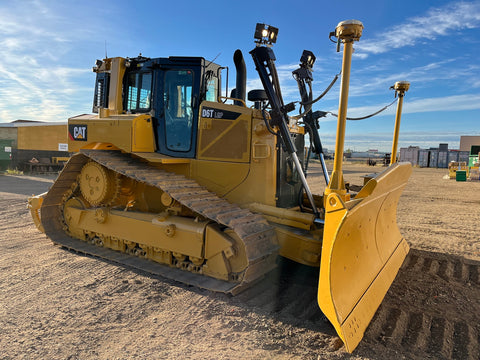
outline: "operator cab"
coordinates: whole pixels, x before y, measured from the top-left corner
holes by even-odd
[[[199,107],[202,100],[217,101],[220,91],[220,66],[199,57],[179,57],[159,58],[151,59],[140,56],[125,59],[125,63],[122,88],[121,92],[123,113],[132,114],[139,114],[146,113],[152,115],[157,151],[168,156],[191,158],[195,157]],[[101,107],[108,107],[110,83],[110,73],[97,71],[93,111],[97,112]]]

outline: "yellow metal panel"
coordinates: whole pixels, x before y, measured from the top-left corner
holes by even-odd
[[[189,164],[191,161],[191,159],[185,158],[176,158],[158,153],[154,152],[150,153],[138,152],[140,153],[134,152],[133,153],[133,154],[146,160],[153,163],[166,164]]]
[[[341,326],[341,331],[343,335],[347,351],[352,352],[361,340],[365,331],[395,278],[405,258],[409,251],[409,247],[406,241],[402,239],[375,279],[363,295],[361,299],[344,321]]]
[[[248,176],[249,168],[250,168],[249,164],[230,162],[224,162],[220,163],[217,161],[192,161],[192,177],[199,183],[220,196],[224,195],[240,184]]]
[[[39,150],[58,151],[58,143],[66,144],[68,138],[67,125],[39,125],[37,126],[24,126],[18,127],[17,140],[18,149],[27,150]]]
[[[45,197],[46,193],[42,193],[42,194],[28,198],[28,204],[27,206],[30,211],[33,220],[38,230],[44,233],[45,231],[41,222],[40,215],[40,209],[42,205],[44,197]]]
[[[76,152],[90,143],[109,143],[113,144],[118,148],[126,152],[132,152],[132,128],[133,120],[137,117],[134,115],[124,115],[112,116],[104,119],[100,119],[93,115],[89,117],[69,118],[69,126],[87,126],[87,137],[86,141],[79,141],[75,140],[71,137],[69,137],[69,152]]]
[[[265,204],[275,206],[276,202],[276,152],[273,150],[264,153],[269,155],[253,159],[251,163],[225,162],[198,160],[193,160],[190,176],[206,187],[220,196],[224,197],[229,201],[241,205],[256,202]],[[262,141],[271,149],[275,149],[275,140],[273,136],[263,135]]]
[[[85,210],[69,207],[65,211],[70,226],[74,228],[79,228],[86,231],[92,231],[125,240],[134,242],[148,246],[155,247],[199,258],[202,258],[204,254],[203,241],[204,231],[208,222],[204,221],[200,221],[196,222],[192,219],[175,216],[157,216],[153,214],[112,210],[106,212],[104,217],[101,222],[96,215],[95,209],[89,210]]]
[[[123,110],[123,104],[122,91],[123,79],[125,72],[125,59],[120,57],[116,57],[111,59],[111,77],[110,81],[109,94],[108,109],[110,110],[110,114],[121,114]]]
[[[319,305],[336,329],[345,344],[347,351],[353,351],[363,336],[365,330],[389,288],[408,251],[408,246],[402,237],[396,223],[396,209],[398,201],[411,173],[411,166],[408,162],[393,165],[366,185],[368,191],[363,192],[364,198],[351,200],[352,206],[343,201],[341,194],[331,193],[326,200],[326,210],[318,296]]]
[[[273,224],[276,232],[280,247],[279,255],[305,265],[318,267],[320,263],[320,257],[322,250],[321,232],[313,235],[311,232],[281,225]]]
[[[200,121],[210,124],[209,128],[202,131],[202,135],[199,142],[199,159],[238,161],[246,162],[249,158],[249,128],[248,130],[249,121],[244,119],[235,121],[227,120],[219,120],[205,119]]]
[[[133,120],[132,127],[132,151],[141,152],[154,152],[156,147],[155,146],[155,141],[153,129],[153,122],[151,116],[147,115],[139,115]]]
[[[198,159],[209,160],[215,160],[237,162],[248,162],[250,158],[251,142],[251,133],[252,109],[239,106],[227,105],[221,103],[207,102],[203,102],[200,111],[198,144],[197,149],[198,155]]]
[[[258,148],[263,150],[252,153],[252,160],[250,164],[248,175],[243,182],[233,189],[228,195],[229,200],[236,203],[241,204],[256,202],[272,206],[276,206],[277,172],[277,166],[276,139],[270,132],[257,134],[254,131],[252,143],[257,144],[263,144]],[[254,126],[264,121],[254,119]]]
[[[270,133],[266,128],[260,111],[243,107],[209,102],[203,102],[201,112],[204,116],[200,118],[199,131],[198,160],[192,160],[191,177],[215,193],[231,202],[241,205],[256,202],[274,206],[276,202],[276,174],[277,170],[276,157],[276,137]],[[237,149],[239,143],[245,144],[246,141],[247,146],[244,151],[240,150],[241,156],[232,155],[233,148]],[[224,112],[223,117],[239,115],[236,120],[215,119],[215,116],[221,116],[220,112]],[[247,132],[237,133],[240,127]],[[206,153],[213,156],[207,158]],[[237,114],[228,114],[229,111]]]
[[[233,242],[225,237],[224,233],[213,227],[209,226],[206,230],[205,243],[205,258],[211,258],[220,253],[224,251],[231,250],[232,246],[233,246]]]

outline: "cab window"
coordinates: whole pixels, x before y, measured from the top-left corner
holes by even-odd
[[[176,151],[189,151],[192,146],[192,137],[193,115],[192,101],[193,73],[191,70],[170,70],[165,72],[164,89],[164,105],[166,145],[169,150]]]
[[[137,73],[139,72],[129,74],[127,82],[127,105],[126,107],[127,111],[149,111],[151,102],[152,74],[153,73],[149,72]]]
[[[218,79],[214,73],[214,72],[210,70],[206,74],[205,78],[206,84],[206,99],[207,101],[216,102],[219,100],[217,98],[218,94],[218,83],[219,83]]]

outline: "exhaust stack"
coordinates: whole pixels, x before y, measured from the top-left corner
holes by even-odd
[[[236,69],[236,81],[235,98],[239,99],[245,102],[246,96],[246,67],[243,55],[241,50],[237,49],[234,54],[234,61]],[[242,106],[244,104],[238,100],[233,103],[236,105]]]

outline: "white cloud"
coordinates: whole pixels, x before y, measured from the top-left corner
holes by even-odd
[[[79,32],[73,21],[66,25],[66,19],[56,15],[56,6],[43,4],[37,1],[30,1],[17,4],[0,5],[0,56],[2,60],[0,64],[0,95],[2,100],[0,104],[0,122],[8,122],[17,119],[29,119],[55,121],[64,121],[71,113],[72,104],[78,103],[78,99],[86,98],[87,94],[85,89],[78,85],[78,79],[83,77],[91,71],[87,68],[77,68],[65,65],[65,61],[72,50],[82,37],[87,37],[91,30],[87,28]],[[89,99],[92,90],[88,88]]]
[[[480,110],[480,94],[467,94],[465,95],[455,95],[444,97],[419,99],[408,102],[408,106],[404,106],[404,113],[420,113],[425,112],[448,111],[455,111],[476,110]]]
[[[478,85],[477,75],[480,71],[480,66],[475,63],[470,63],[461,67],[455,64],[462,59],[454,58],[439,61],[435,61],[398,72],[394,72],[386,70],[379,71],[375,69],[359,69],[354,72],[350,83],[349,95],[351,98],[372,95],[380,96],[381,93],[388,97],[388,89],[397,81],[409,81],[411,85],[409,93],[414,93],[418,90],[430,87],[437,82],[439,86],[455,86],[458,92],[462,87],[465,91],[470,91]]]
[[[444,97],[416,99],[411,100],[406,96],[402,110],[402,114],[408,114],[434,112],[445,111],[454,112],[459,111],[480,110],[480,95],[476,94],[468,94],[464,95],[456,95]],[[366,116],[375,113],[389,103],[369,106],[348,106],[347,117],[352,118],[356,118]],[[396,109],[396,103],[394,103],[388,108],[379,114],[383,116],[394,116]],[[330,114],[327,117],[319,119],[321,123],[331,122],[336,121],[336,117]],[[335,114],[338,114],[338,108],[328,110]],[[479,114],[479,121],[480,119],[480,112]]]
[[[377,54],[386,52],[392,49],[401,48],[407,46],[412,46],[421,41],[435,39],[439,36],[443,36],[447,35],[451,32],[466,29],[476,28],[480,26],[480,2],[453,2],[443,7],[433,8],[426,15],[412,18],[402,24],[394,26],[387,32],[381,34],[374,38],[359,42],[355,47],[358,51],[357,56],[364,56],[369,53]]]

